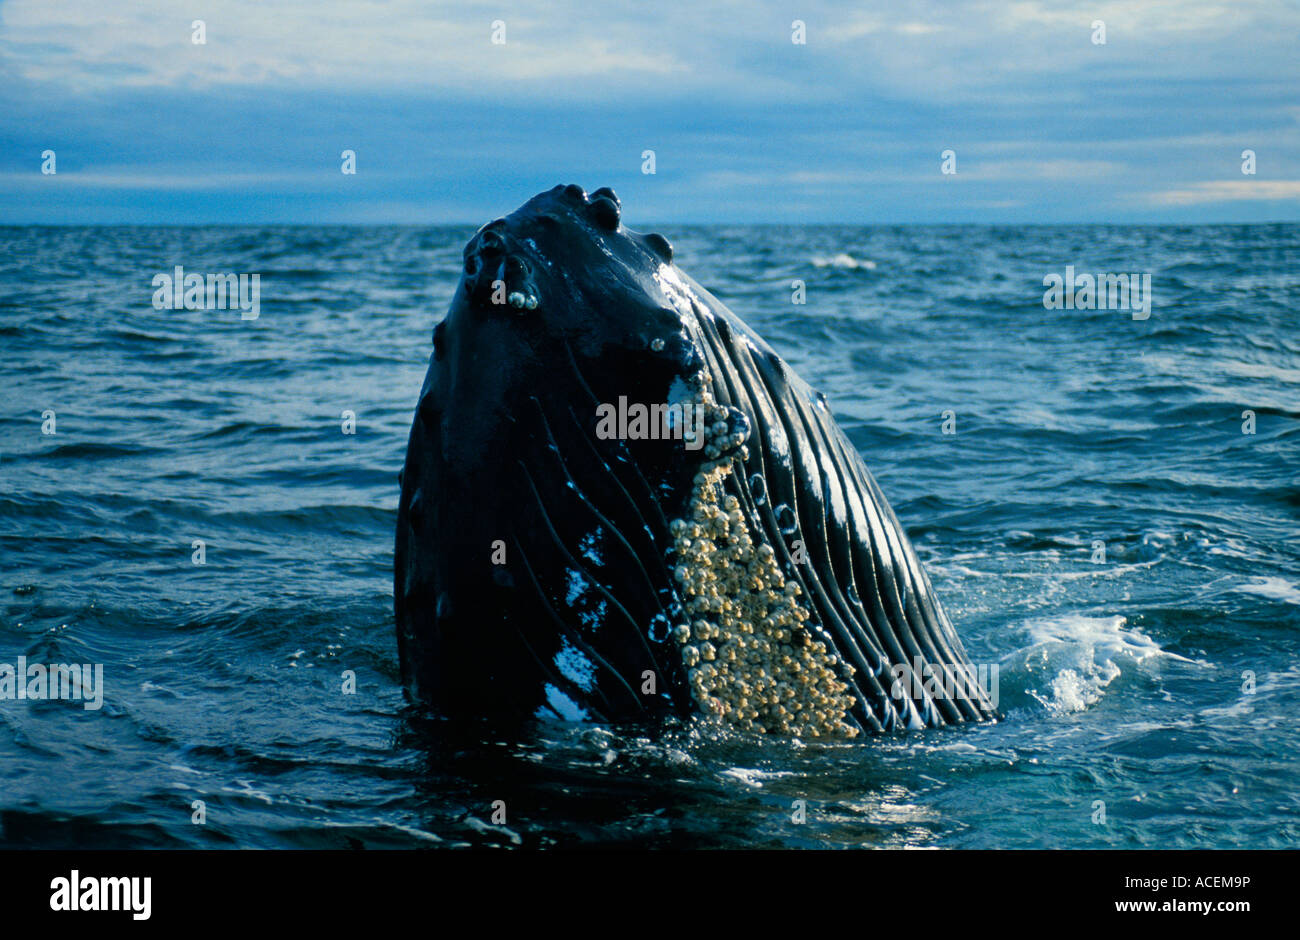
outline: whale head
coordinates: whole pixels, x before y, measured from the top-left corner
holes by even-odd
[[[993,703],[967,676],[965,653],[897,519],[824,401],[745,323],[675,265],[667,239],[626,229],[615,193],[569,185],[551,189],[480,229],[465,248],[461,279],[446,315],[433,331],[433,351],[408,442],[398,514],[394,578],[395,612],[404,683],[412,697],[454,715],[584,718],[611,722],[700,714],[730,730],[814,737],[932,726],[993,716]],[[932,666],[948,687],[895,681]]]
[[[660,283],[671,265],[672,249],[660,234],[641,235],[622,226],[619,198],[607,187],[589,194],[572,183],[538,194],[513,213],[483,225],[464,248],[462,276],[446,317],[435,327],[432,379],[441,383],[439,394],[448,414],[456,414],[457,431],[444,441],[457,466],[468,468],[492,452],[499,430],[546,387],[573,377],[573,361],[587,365],[582,374],[597,386],[613,375],[628,380],[615,383],[623,394],[663,394],[674,377],[689,377],[701,366],[680,311],[673,306]]]

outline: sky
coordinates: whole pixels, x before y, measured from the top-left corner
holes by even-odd
[[[554,0],[539,3],[319,0],[0,0],[0,224],[481,223],[560,182],[618,191],[629,223],[1187,223],[1300,221],[1300,2],[1293,0],[1106,2],[952,2],[826,3],[815,0],[667,3]],[[342,173],[344,150],[355,152],[355,174]],[[1254,152],[1254,173],[1242,173],[1246,150]]]

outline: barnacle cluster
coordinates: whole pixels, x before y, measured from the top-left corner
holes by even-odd
[[[745,431],[736,431],[728,421],[728,410],[712,401],[707,384],[701,383],[706,416],[705,459],[694,477],[688,517],[671,522],[670,531],[675,541],[675,575],[690,622],[674,627],[694,696],[704,714],[744,731],[814,738],[857,736],[858,730],[847,718],[854,701],[843,678],[854,669],[808,629],[809,611],[800,601],[801,586],[785,579],[770,545],[755,542],[735,496],[724,495],[724,482],[732,472],[735,459],[746,459]]]

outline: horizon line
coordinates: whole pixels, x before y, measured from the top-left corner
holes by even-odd
[[[784,228],[849,227],[1072,227],[1095,226],[1128,227],[1169,227],[1192,228],[1219,226],[1253,226],[1300,225],[1300,218],[1293,219],[1201,221],[1192,222],[1164,221],[1017,221],[993,221],[983,222],[961,221],[829,221],[807,222],[772,221],[648,221],[625,227],[633,231],[646,231],[665,226],[701,228],[725,226]],[[285,221],[241,222],[217,221],[167,222],[14,222],[0,219],[0,228],[255,228],[277,227],[298,228],[398,228],[411,229],[481,227],[484,221],[433,221],[425,223],[399,222],[319,222]]]

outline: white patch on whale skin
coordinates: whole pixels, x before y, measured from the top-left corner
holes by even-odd
[[[667,394],[665,403],[667,407],[665,414],[667,426],[671,429],[682,428],[684,432],[687,423],[684,415],[685,409],[693,407],[695,393],[679,376],[675,376]]]
[[[589,721],[589,714],[560,690],[553,685],[547,683],[545,687],[548,707],[566,721]],[[539,708],[537,717],[542,718],[548,717],[544,708]]]
[[[579,550],[586,559],[596,565],[603,566],[604,562],[600,550],[600,544],[602,533],[598,530],[593,530],[582,537],[579,543]]]
[[[918,709],[910,706],[907,710],[907,726],[908,730],[917,731],[922,731],[926,730],[926,726],[922,718]]]
[[[566,637],[562,642],[562,648],[554,658],[554,663],[559,672],[576,686],[586,692],[591,692],[594,686],[595,678],[595,668],[591,661],[580,651],[571,645]]]
[[[847,526],[848,520],[848,511],[843,492],[839,486],[832,486],[831,481],[837,478],[831,475],[837,472],[829,453],[823,459],[823,502],[831,508],[832,515],[837,524],[841,526]]]
[[[588,586],[587,582],[576,569],[566,569],[566,603],[572,607],[587,590]]]
[[[585,609],[579,609],[580,601],[588,595],[590,586],[588,582],[578,570],[571,568],[566,568],[566,592],[565,601],[569,608],[575,610],[583,627],[589,632],[593,632],[605,623],[608,603],[603,599],[596,603],[593,608],[589,603],[581,604]]]
[[[696,391],[679,376],[674,376],[667,395],[667,404],[681,404],[686,403],[695,404]]]
[[[693,291],[689,288],[670,264],[660,264],[653,274],[654,279],[660,289],[678,311],[684,314],[691,314],[694,310],[694,305],[700,303]]]
[[[594,611],[584,611],[579,613],[579,618],[582,624],[589,632],[593,632],[598,628],[604,624],[607,610],[607,601],[601,600],[597,605]]]

